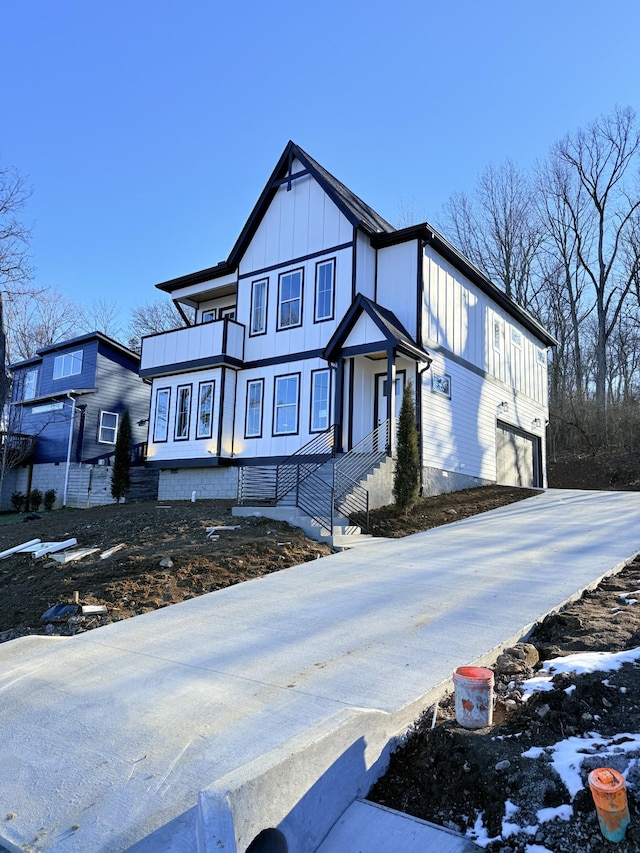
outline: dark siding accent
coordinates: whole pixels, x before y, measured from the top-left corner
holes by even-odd
[[[358,243],[357,244],[358,228],[354,226],[353,230],[352,253],[352,268],[351,301],[355,300],[357,289],[357,280],[356,275]]]
[[[221,455],[222,451],[223,423],[225,412],[225,401],[226,379],[226,373],[227,369],[224,366],[221,370],[220,393],[220,403],[218,415],[217,451],[218,455]]]
[[[95,340],[72,346],[43,355],[39,381],[39,392],[41,396],[68,391],[77,388],[90,388],[97,385],[96,378],[98,350],[98,342]],[[82,368],[80,373],[70,376],[53,380],[54,361],[58,356],[82,350]]]
[[[348,401],[348,451],[353,447],[353,390],[354,386],[355,364],[353,359],[349,359],[349,378]]]
[[[239,274],[238,279],[241,280],[251,277],[258,277],[263,276],[273,271],[287,267],[299,265],[315,258],[318,258],[328,254],[330,255],[349,248],[355,244],[348,242],[345,243],[339,244],[305,255],[296,257],[286,261],[266,267]]]

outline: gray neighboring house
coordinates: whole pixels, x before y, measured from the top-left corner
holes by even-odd
[[[9,420],[9,434],[5,433],[3,442],[18,463],[5,470],[2,494],[2,509],[9,508],[12,491],[27,493],[33,488],[57,490],[57,503],[79,507],[112,502],[110,490],[111,466],[120,422],[125,411],[129,410],[132,432],[132,470],[144,464],[150,403],[150,385],[139,377],[140,358],[136,353],[100,332],[93,332],[40,349],[37,356],[8,366],[13,378]],[[147,477],[155,478],[151,472],[145,472]]]

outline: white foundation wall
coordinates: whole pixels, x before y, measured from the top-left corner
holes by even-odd
[[[115,503],[111,495],[111,467],[70,463],[66,505],[75,508],[84,508]],[[66,465],[49,463],[34,465],[31,483],[31,490],[38,488],[42,493],[52,488],[56,491],[55,509],[61,507],[63,502]],[[28,467],[13,469],[5,479],[2,496],[2,509],[11,509],[11,494],[16,491],[26,494],[28,485]]]
[[[160,471],[158,495],[158,500],[191,500],[194,492],[196,499],[236,499],[238,486],[238,469],[234,467],[226,468],[206,468],[168,469]]]

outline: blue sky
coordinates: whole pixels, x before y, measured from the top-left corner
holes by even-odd
[[[640,5],[636,0],[616,0],[607,6],[592,0],[538,0],[534,3],[481,0],[366,2],[328,0],[315,4],[283,1],[125,0],[24,0],[4,4],[1,12],[3,89],[0,164],[16,166],[34,189],[23,218],[33,226],[32,253],[38,284],[54,286],[80,303],[102,298],[118,300],[125,317],[130,307],[160,297],[153,284],[215,264],[226,257],[287,141],[291,138],[389,220],[397,220],[402,205],[412,200],[419,215],[436,222],[446,199],[456,190],[470,190],[486,164],[510,158],[525,168],[545,155],[553,141],[620,105],[638,109]]]

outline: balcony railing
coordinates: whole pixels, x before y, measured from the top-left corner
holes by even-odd
[[[32,456],[35,446],[36,436],[3,431],[0,431],[0,462],[4,467],[9,468],[16,466],[29,460]]]
[[[154,335],[143,338],[142,345],[140,376],[157,376],[180,372],[212,363],[230,361],[237,364],[242,362],[244,345],[244,326],[232,320],[227,318],[220,320],[206,323]]]

